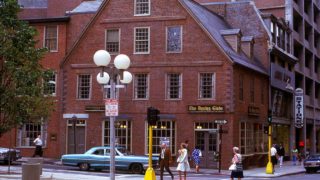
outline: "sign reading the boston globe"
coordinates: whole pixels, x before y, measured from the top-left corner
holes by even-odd
[[[304,123],[303,122],[303,117],[304,119],[303,114],[303,90],[301,88],[297,88],[295,94],[295,126],[298,128],[302,128]]]

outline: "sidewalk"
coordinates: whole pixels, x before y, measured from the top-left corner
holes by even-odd
[[[77,172],[65,170],[58,170],[48,169],[44,168],[41,176],[41,180],[83,180],[87,179],[94,180],[101,180],[107,178],[98,174],[82,171],[77,171]],[[300,165],[295,166],[291,165],[291,162],[285,162],[281,168],[278,166],[275,167],[275,174],[265,174],[265,167],[261,168],[254,168],[244,171],[244,176],[254,178],[274,178],[289,175],[301,173],[305,172],[305,169]],[[22,167],[12,166],[11,169],[11,174],[8,174],[8,166],[0,166],[0,180],[9,179],[22,179]],[[200,174],[219,175],[223,175],[230,176],[230,171],[226,170],[222,170],[219,174],[217,169],[200,169]],[[126,174],[122,175],[117,173],[116,179],[141,179],[141,176],[136,174],[137,178],[134,178],[135,175],[130,174]],[[52,164],[61,165],[61,162],[59,160],[53,159],[44,158],[44,164]],[[26,162],[29,158],[23,158],[18,161],[22,162]],[[169,168],[177,175],[176,167]],[[195,169],[191,169],[191,173],[195,173]],[[156,170],[156,174],[159,174],[158,170]]]

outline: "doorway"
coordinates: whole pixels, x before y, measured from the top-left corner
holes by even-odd
[[[67,154],[81,154],[85,152],[85,128],[86,124],[85,120],[76,120],[76,123],[74,124],[73,125],[72,120],[68,120],[67,131]],[[74,131],[75,128],[75,132]],[[74,141],[75,139],[75,143]],[[75,124],[75,127],[74,126]]]
[[[199,147],[202,153],[202,157],[200,163],[200,167],[207,168],[218,168],[218,161],[215,157],[215,155],[218,151],[217,141],[218,139],[218,131],[197,131],[196,129],[195,134],[195,145]]]

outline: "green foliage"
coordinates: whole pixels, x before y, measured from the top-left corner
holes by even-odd
[[[35,29],[30,26],[25,22],[18,19],[17,14],[19,12],[20,8],[16,0],[0,0],[0,135],[3,133],[28,121],[39,121],[41,118],[46,119],[52,110],[53,106],[53,98],[44,97],[43,92],[43,79],[47,73],[41,66],[40,61],[46,50],[35,48],[36,42],[33,37],[37,34]]]

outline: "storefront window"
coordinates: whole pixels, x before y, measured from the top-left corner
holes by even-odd
[[[240,127],[240,149],[242,154],[247,154],[263,152],[267,152],[267,147],[266,149],[267,141],[267,134],[266,136],[263,132],[263,124],[255,123],[241,122]]]
[[[282,144],[285,150],[285,151],[287,155],[290,151],[289,152],[290,144],[290,127],[289,125],[277,124],[273,124],[272,130],[273,140],[273,144]]]
[[[115,145],[124,147],[129,151],[131,151],[131,122],[127,120],[117,120],[115,123]],[[104,138],[104,145],[110,146],[110,123],[109,121],[105,121]]]

